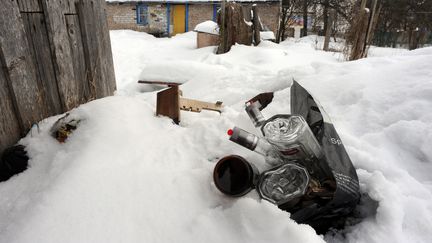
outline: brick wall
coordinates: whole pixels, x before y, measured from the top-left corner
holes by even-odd
[[[155,34],[165,33],[167,28],[166,9],[166,5],[162,4],[148,4],[148,25],[141,25],[137,24],[136,15],[136,3],[125,3],[121,4],[115,3],[117,4],[107,4],[107,17],[109,29],[113,30],[118,29],[129,29],[146,32],[150,33]]]
[[[190,4],[189,7],[189,12],[188,27],[189,31],[193,31],[196,25],[202,22],[209,20],[213,20],[213,4]]]
[[[148,6],[149,20],[149,28],[148,32],[151,33],[160,33],[158,34],[166,33],[167,29],[167,17],[166,12],[167,14],[167,9],[165,4],[152,4]]]
[[[148,25],[143,26],[136,23],[136,3],[108,3],[107,6],[108,23],[109,29],[129,29],[156,34],[165,33],[166,35],[167,26],[166,5],[162,4],[152,3],[148,4],[149,18]],[[189,4],[188,30],[192,31],[196,25],[207,20],[213,20],[213,3],[203,3],[199,4],[196,4]],[[276,33],[278,25],[279,11],[280,6],[278,2],[273,2],[271,3],[257,3],[259,15],[263,24],[265,25],[271,30]],[[246,7],[250,8],[252,4],[242,4]]]
[[[107,18],[109,29],[113,30],[114,29],[131,29],[138,30],[138,27],[136,23],[136,5],[127,3],[123,4],[108,4],[107,2],[106,8],[107,14]]]

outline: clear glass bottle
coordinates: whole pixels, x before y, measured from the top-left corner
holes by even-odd
[[[238,127],[234,127],[233,129],[228,131],[228,135],[230,136],[230,140],[242,146],[260,154],[264,156],[266,162],[272,165],[277,165],[282,163],[284,161],[280,157],[279,153],[275,149],[271,144],[264,139],[260,138],[254,134],[248,132]]]
[[[255,127],[260,127],[264,124],[266,120],[262,114],[260,110],[261,106],[261,103],[258,101],[256,101],[252,103],[247,103],[245,110],[246,111]]]
[[[269,119],[262,127],[262,131],[266,140],[277,149],[284,158],[293,160],[302,159],[322,158],[323,154],[321,147],[304,118],[298,115],[278,115]]]
[[[276,167],[265,172],[261,175],[257,188],[257,189],[261,197],[277,205],[281,205],[290,201],[296,198],[299,198],[305,195],[309,185],[310,177],[306,169],[305,168],[295,164],[286,164]]]

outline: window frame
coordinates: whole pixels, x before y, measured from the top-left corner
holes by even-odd
[[[148,25],[148,18],[149,14],[148,10],[148,6],[147,4],[139,3],[141,4],[137,4],[136,9],[136,23],[139,25]],[[142,16],[144,16],[145,17],[143,19]],[[144,12],[144,15],[143,14]]]

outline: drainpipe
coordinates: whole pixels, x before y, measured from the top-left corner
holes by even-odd
[[[188,32],[189,28],[188,29],[189,20],[188,22],[189,10],[189,4],[187,3],[185,3],[185,9],[186,7],[185,14],[185,32]]]
[[[139,4],[137,2],[136,7],[136,23],[137,25],[140,23],[140,19],[139,10],[140,12],[139,8]]]
[[[217,4],[213,4],[213,21],[216,22],[217,22]]]
[[[167,3],[166,8],[167,6],[167,14],[166,12],[167,16],[167,34],[169,38],[170,36],[170,3]]]

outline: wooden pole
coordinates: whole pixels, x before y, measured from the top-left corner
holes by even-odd
[[[372,23],[374,18],[377,2],[377,0],[373,0],[373,5],[372,9],[370,9],[368,21],[368,25],[366,34],[364,42],[363,51],[362,50],[363,56],[364,57],[368,56],[367,55],[367,46],[369,43],[369,38],[371,34],[373,25]]]
[[[285,28],[284,24],[285,20],[284,15],[284,8],[282,2],[284,1],[280,1],[279,21],[278,25],[278,29],[276,35],[276,43],[279,43],[281,38],[282,28]]]
[[[253,22],[254,40],[255,46],[257,46],[260,42],[260,24],[258,12],[256,4],[253,4],[252,8],[253,18]]]
[[[370,23],[372,24],[369,25],[367,43],[369,45],[371,43],[373,35],[373,33],[375,29],[379,15],[380,9],[381,11],[381,6],[377,9],[378,0],[373,0],[373,6],[371,15],[370,19]]]
[[[307,36],[308,18],[308,0],[303,0],[303,33],[302,37],[305,36]]]
[[[225,52],[227,42],[226,29],[226,16],[225,11],[226,11],[225,7],[226,3],[226,0],[222,0],[221,5],[221,17],[220,36],[220,45],[218,49],[218,54],[221,54]]]

